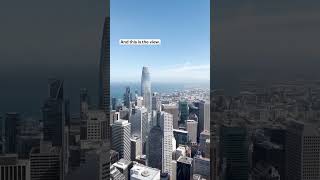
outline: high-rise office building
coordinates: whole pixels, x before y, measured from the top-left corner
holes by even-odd
[[[149,113],[150,112],[152,111],[152,107],[151,88],[151,84],[149,68],[147,67],[143,67],[142,71],[141,82],[141,95],[143,98],[144,105],[147,109]]]
[[[5,154],[7,155],[0,156],[0,179],[3,180],[30,180],[30,164],[28,159],[19,159],[17,154]]]
[[[177,162],[178,161],[174,160],[172,162],[172,171],[171,180],[176,180],[177,176]]]
[[[63,80],[52,78],[48,80],[48,86],[49,98],[60,100],[63,100],[64,99],[64,95],[63,84],[64,84]]]
[[[131,109],[129,109],[124,106],[120,109],[119,110],[120,119],[127,120],[129,120],[131,111]]]
[[[144,98],[141,96],[137,96],[135,101],[135,105],[138,107],[143,107],[144,106],[143,103]]]
[[[49,86],[49,98],[45,101],[43,106],[42,109],[43,125],[43,129],[44,141],[50,141],[54,144],[52,145],[62,146],[64,141],[64,128],[66,124],[65,120],[66,116],[65,114],[66,106],[63,95],[63,82],[62,80],[54,79],[49,79],[48,88]]]
[[[208,131],[210,131],[210,102],[202,101],[200,101],[198,105],[199,105],[199,133],[200,133],[205,130]]]
[[[60,147],[55,147],[49,142],[41,142],[40,147],[36,147],[31,150],[30,155],[30,172],[31,180],[63,180],[64,176],[63,169],[62,152]]]
[[[152,110],[159,111],[161,111],[161,102],[160,95],[156,92],[154,92],[152,96]]]
[[[93,140],[106,141],[107,139],[107,129],[109,126],[107,118],[105,112],[102,110],[89,110],[87,114],[88,117],[86,125],[87,125],[86,130],[86,139],[89,140]]]
[[[181,156],[177,161],[177,165],[176,180],[188,180],[192,178],[193,176],[193,162],[192,164],[193,159],[185,156]]]
[[[172,166],[171,168],[172,156],[172,145],[173,131],[173,127],[172,123],[173,117],[171,114],[165,112],[161,112],[160,114],[160,118],[159,123],[160,121],[160,127],[162,131],[162,172],[165,172],[171,174]]]
[[[285,143],[286,153],[285,152],[286,159],[286,165],[285,163],[286,171],[286,179],[295,180],[300,180],[302,177],[302,156],[303,138],[303,134],[304,124],[300,122],[293,120],[288,120],[287,126],[286,141],[285,139],[286,145]]]
[[[110,82],[110,16],[108,13],[105,19],[105,20],[103,28],[100,55],[100,59],[99,90],[99,101],[100,109],[104,110],[106,114],[107,118],[108,122],[109,121],[110,113],[110,92],[109,88]],[[106,132],[107,136],[107,140],[110,140],[111,136],[111,134],[110,129],[111,131],[110,125]],[[109,124],[111,123],[106,123]]]
[[[110,180],[110,169],[112,172],[113,168],[114,167],[110,167],[110,156],[107,155],[111,153],[109,152],[109,147],[102,145],[102,146],[83,152],[81,166],[77,168],[73,171],[70,173],[66,175],[65,180],[77,180],[81,179],[90,180]],[[113,175],[115,174],[111,174],[111,176]]]
[[[178,148],[179,145],[187,145],[188,141],[188,131],[177,129],[173,129],[173,133],[176,140],[176,144]]]
[[[200,174],[203,178],[210,179],[210,159],[206,158],[201,157],[203,156],[196,155],[193,159],[193,173],[196,174]]]
[[[148,137],[148,142],[149,140],[148,147],[149,145],[147,156],[148,166],[162,170],[162,147],[163,149],[162,143],[163,145],[162,131],[160,127],[161,126],[154,126],[151,130]]]
[[[31,118],[22,118],[17,124],[16,129],[17,127],[16,140],[16,153],[18,154],[19,158],[29,158],[29,154],[32,148],[36,146],[39,146],[41,136],[40,135],[40,125],[39,121]]]
[[[220,159],[226,159],[226,179],[248,180],[249,170],[248,147],[247,131],[246,128],[235,125],[222,125],[220,131],[220,151],[219,149],[220,155]]]
[[[45,101],[45,103],[42,108],[43,124],[43,130],[44,140],[46,141],[50,141],[55,145],[57,145],[62,146],[63,142],[64,132],[65,119],[64,114],[63,102],[55,99],[50,98]]]
[[[131,123],[128,122],[128,121],[120,119],[121,120],[117,120],[112,126],[112,139],[111,141],[112,145],[112,149],[118,152],[119,152],[119,158],[123,158],[127,160],[131,160],[131,143],[130,139],[131,135]]]
[[[177,104],[175,103],[171,103],[169,104],[162,104],[162,111],[169,113],[173,115],[173,128],[175,129],[179,129],[179,108]]]
[[[139,137],[134,136],[130,139],[131,143],[131,161],[137,160],[136,159],[137,157],[142,155],[142,145],[141,138]]]
[[[302,163],[302,180],[319,179],[320,179],[320,131],[313,125],[309,124],[305,126],[303,133],[303,140]]]
[[[184,100],[181,100],[179,103],[179,109],[180,123],[185,124],[186,124],[186,120],[188,120],[189,112],[188,102]]]
[[[131,107],[131,103],[132,99],[131,94],[130,87],[126,87],[126,89],[125,93],[123,97],[124,106],[128,108],[129,110]]]
[[[0,113],[0,151],[1,155],[3,153],[5,153],[5,116],[4,118],[3,114]]]
[[[17,124],[20,122],[18,122],[20,119],[20,114],[18,113],[13,112],[11,113],[6,113],[5,122],[4,124],[5,128],[4,130],[5,134],[5,152],[8,153],[16,153],[16,149],[17,135],[16,137],[17,131]]]
[[[106,16],[103,28],[102,35],[100,54],[99,75],[99,105],[100,109],[104,110],[106,114],[108,127],[106,133],[107,137],[106,146],[107,157],[111,157],[109,153],[111,144],[110,145],[111,135],[111,128],[109,120],[110,120],[110,92],[109,88],[110,84],[110,12],[108,11],[106,15]],[[109,167],[107,172],[105,172],[109,175],[110,173],[110,166],[107,167]],[[105,177],[110,180],[110,175]],[[108,0],[108,4],[110,4],[110,1]]]
[[[111,104],[112,102],[111,106],[111,110],[116,110],[117,106],[117,99],[113,97],[111,100]]]
[[[198,122],[194,120],[187,120],[187,125],[188,137],[188,141],[192,143],[197,143],[197,136]]]
[[[149,126],[148,128],[150,119],[149,114],[146,108],[144,107],[141,108],[137,107],[134,109],[133,110],[131,117],[130,115],[131,131],[131,136],[136,136],[140,138],[141,140],[141,148],[143,151],[144,154],[146,150],[146,148],[147,138]]]
[[[110,172],[111,180],[124,180],[125,178],[125,177],[115,166],[111,165],[110,170]]]
[[[207,130],[204,131],[200,133],[199,142],[199,149],[202,153],[205,156],[209,156],[209,152],[206,152],[206,144],[207,140],[210,140],[210,135],[209,131],[205,131]]]
[[[110,93],[109,89],[110,77],[110,17],[106,17],[105,20],[103,29],[102,36],[100,55],[100,84],[99,82],[100,88],[100,94],[99,92],[100,98],[100,108],[106,111],[106,112],[110,110],[108,107],[109,107],[109,101]]]
[[[89,109],[89,98],[87,89],[83,88],[81,89],[80,90],[80,117],[81,121],[83,119],[87,119],[87,112]]]

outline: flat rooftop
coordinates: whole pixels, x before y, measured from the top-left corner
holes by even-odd
[[[142,180],[152,180],[159,179],[160,177],[160,170],[153,168],[140,164],[136,164],[131,168],[130,172],[131,178]]]
[[[176,161],[178,162],[188,164],[192,164],[193,159],[185,156],[180,156],[178,160]]]
[[[112,165],[114,166],[121,169],[127,169],[132,162],[122,158],[123,159],[121,159]]]

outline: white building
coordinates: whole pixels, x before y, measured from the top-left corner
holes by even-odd
[[[172,163],[172,171],[171,180],[176,180],[177,172],[177,161],[173,160]]]
[[[187,120],[187,126],[188,136],[188,140],[192,143],[196,143],[197,141],[197,130],[198,122],[197,122],[194,120]]]
[[[186,153],[187,151],[185,146],[179,146],[175,151],[175,157],[176,161],[180,156],[186,156]]]
[[[199,128],[200,132],[205,131],[203,130],[210,131],[210,102],[204,102],[204,101],[200,103],[199,106],[200,115],[199,120]]]
[[[131,140],[130,142],[131,122],[130,124],[127,120],[123,120],[122,119],[115,121],[115,122],[112,126],[112,141],[111,139],[112,145],[112,149],[118,152],[119,152],[119,158],[123,158],[127,160],[131,160]]]
[[[136,97],[136,102],[135,103],[137,107],[143,107],[143,97],[139,96]]]
[[[178,104],[174,103],[169,103],[171,104],[162,104],[162,111],[169,113],[173,115],[173,128],[175,129],[179,129],[178,120],[179,122],[179,109]]]
[[[87,114],[88,114],[87,125],[87,140],[103,140],[107,138],[107,129],[109,125],[107,119],[105,112],[102,110],[89,110]]]
[[[165,112],[161,112],[160,117],[160,127],[162,131],[162,171],[165,172],[169,173],[171,176],[172,166],[172,147],[173,131],[173,127],[172,123],[173,117],[171,114]]]
[[[130,180],[160,180],[160,170],[153,168],[148,167],[144,165],[136,163],[137,164],[134,164],[130,171]]]
[[[133,138],[132,136],[130,140],[131,142],[131,159],[132,161],[136,160],[137,157],[142,155],[142,145],[140,137],[133,136]]]
[[[151,120],[149,116],[149,114],[146,108],[144,107],[141,108],[137,107],[133,110],[133,111],[131,116],[130,116],[131,130],[131,136],[135,136],[140,138],[142,143],[141,144],[141,148],[145,154],[145,149],[144,147],[146,146],[147,136],[149,132],[149,121]]]

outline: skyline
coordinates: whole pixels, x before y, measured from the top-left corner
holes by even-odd
[[[152,2],[144,0],[139,3],[126,0],[114,1],[111,1],[111,12],[110,10],[111,20],[111,81],[139,81],[140,77],[140,73],[135,69],[145,66],[149,67],[154,82],[174,82],[195,80],[198,81],[209,81],[210,73],[210,39],[209,4],[209,0],[205,0],[200,2],[192,1],[180,1],[172,2],[167,0],[159,2]],[[135,38],[146,39],[161,39],[161,46],[122,46],[118,44],[119,39],[137,39]],[[166,11],[162,12],[165,7]],[[166,5],[170,2],[170,6]]]

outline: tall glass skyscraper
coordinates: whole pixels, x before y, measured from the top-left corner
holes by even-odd
[[[106,17],[105,20],[103,30],[102,39],[100,59],[100,78],[99,82],[100,86],[100,93],[99,91],[100,97],[100,108],[105,110],[107,113],[110,109],[106,107],[109,107],[109,98],[108,98],[110,94],[109,90],[110,74],[110,41],[109,43],[110,37],[110,17]]]
[[[143,67],[142,71],[141,82],[141,96],[143,97],[144,105],[147,109],[149,113],[150,112],[152,111],[152,103],[151,92],[151,88],[150,73],[148,67]]]
[[[106,114],[107,120],[107,124],[109,125],[110,117],[110,88],[109,90],[110,82],[110,15],[109,8],[107,8],[107,13],[104,24],[101,43],[100,61],[99,80],[99,106]],[[111,138],[111,126],[107,126],[103,131],[106,131],[106,135],[107,135],[105,143],[106,152],[107,152],[106,156],[109,157],[110,155],[109,153],[111,146],[110,142]],[[107,163],[105,175],[103,179],[110,179],[110,161]],[[107,1],[107,6],[111,5],[109,0],[107,0]],[[106,159],[109,160],[109,158]]]

